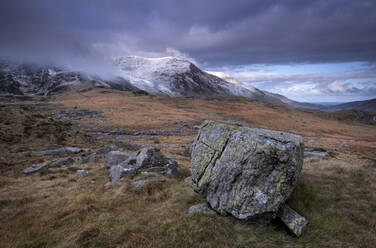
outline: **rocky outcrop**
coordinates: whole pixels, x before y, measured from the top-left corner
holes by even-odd
[[[117,151],[112,151],[108,153],[107,154],[105,160],[105,167],[108,168],[109,168],[114,165],[117,165],[126,160],[129,158],[129,153]]]
[[[176,161],[168,158],[161,153],[158,149],[154,148],[145,148],[138,151],[134,152],[130,154],[122,152],[116,151],[112,151],[108,153],[106,157],[105,166],[110,169],[111,184],[116,181],[123,177],[128,176],[132,176],[139,172],[146,174],[151,173],[155,173],[166,174],[171,175],[180,179],[183,175]]]
[[[45,163],[33,165],[23,170],[24,175],[25,174],[28,174],[44,170],[45,169],[52,167],[68,166],[72,164],[73,164],[74,160],[73,159],[69,157],[64,157],[66,158],[59,159],[55,161],[49,163]]]
[[[304,146],[302,137],[297,135],[284,132],[261,129],[257,129],[227,125],[210,121],[206,121],[201,125],[199,133],[192,146],[191,171],[192,175],[191,184],[194,190],[204,196],[212,209],[223,215],[230,214],[239,219],[248,219],[258,217],[275,218],[281,206],[291,194],[295,187],[302,168]]]

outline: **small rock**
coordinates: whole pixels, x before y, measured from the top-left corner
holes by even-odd
[[[48,164],[35,164],[37,165],[33,165],[23,170],[23,173],[27,174],[39,171],[43,169],[48,168]]]
[[[278,212],[278,216],[284,223],[297,237],[301,236],[302,233],[306,226],[307,226],[308,222],[305,218],[300,215],[288,206],[287,205],[283,205]]]
[[[202,203],[200,204],[194,205],[189,208],[188,211],[189,214],[195,213],[212,214],[216,214],[216,212],[209,207],[207,203]]]
[[[84,163],[84,159],[80,156],[78,157],[77,157],[75,161],[76,163],[76,164],[80,165]]]
[[[96,152],[98,154],[102,154],[107,153],[111,151],[115,151],[119,149],[118,148],[116,145],[112,144],[108,145],[107,145],[98,149]]]
[[[65,148],[57,148],[59,149],[54,149],[50,150],[40,151],[35,153],[36,156],[51,156],[64,157],[68,156],[67,152],[66,152]]]
[[[134,188],[137,188],[142,186],[146,184],[146,183],[153,182],[165,182],[165,179],[156,177],[150,177],[152,178],[148,178],[143,180],[139,180],[131,182],[131,186]]]
[[[65,147],[65,150],[76,154],[81,152],[82,150],[83,152],[83,149],[76,147]]]
[[[65,157],[65,158],[60,159],[53,162],[49,164],[48,163],[48,167],[53,167],[66,166],[70,165],[74,163],[74,160],[73,159],[69,157]]]
[[[313,157],[321,157],[326,158],[330,157],[329,151],[326,150],[321,148],[305,148],[304,151],[304,158]]]
[[[97,160],[97,158],[96,153],[92,153],[87,157],[86,161],[90,163],[96,162]]]
[[[108,168],[109,168],[114,165],[117,165],[126,160],[129,158],[129,153],[117,151],[112,151],[108,153],[107,154],[105,160],[105,167]]]
[[[88,171],[86,170],[78,170],[76,175],[77,175],[78,178],[86,177],[88,175]]]

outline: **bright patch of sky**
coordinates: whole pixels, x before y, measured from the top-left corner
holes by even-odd
[[[349,62],[347,63],[304,64],[270,65],[263,65],[259,64],[253,65],[234,66],[215,68],[211,68],[208,70],[217,71],[222,71],[243,82],[264,90],[284,95],[289,98],[297,101],[310,102],[344,102],[371,99],[376,97],[376,65],[362,62]]]

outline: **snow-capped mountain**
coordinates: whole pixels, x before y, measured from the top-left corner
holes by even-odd
[[[130,82],[134,86],[140,89],[148,92],[152,94],[159,94],[173,96],[198,96],[221,95],[233,95],[231,90],[229,90],[229,83],[217,77],[200,70],[199,68],[189,61],[184,59],[172,57],[154,58],[147,58],[135,56],[129,56],[125,57],[120,57],[115,60],[115,62],[122,72],[121,76]]]
[[[297,107],[307,107],[282,96],[268,92],[260,90],[248,84],[241,82],[222,72],[206,72],[200,69],[187,59],[172,57],[152,58],[148,58],[136,56],[127,56],[114,58],[114,67],[115,75],[110,80],[106,80],[99,76],[94,76],[87,73],[69,70],[55,66],[42,66],[35,64],[22,64],[0,61],[0,94],[43,95],[52,95],[72,88],[72,86],[83,85],[97,86],[130,91],[140,91],[158,95],[179,96],[241,96],[267,103]]]

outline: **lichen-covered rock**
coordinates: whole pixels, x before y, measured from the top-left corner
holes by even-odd
[[[248,219],[254,217],[271,216],[275,217],[280,207],[287,199],[295,187],[302,167],[304,146],[302,137],[294,134],[283,132],[226,125],[207,120],[201,125],[199,133],[192,146],[191,172],[192,176],[192,186],[194,190],[204,196],[212,209],[223,215],[230,214],[239,219]]]
[[[295,235],[299,237],[302,233],[305,227],[307,226],[308,222],[305,218],[286,205],[282,205],[278,213],[278,216],[284,223]]]

